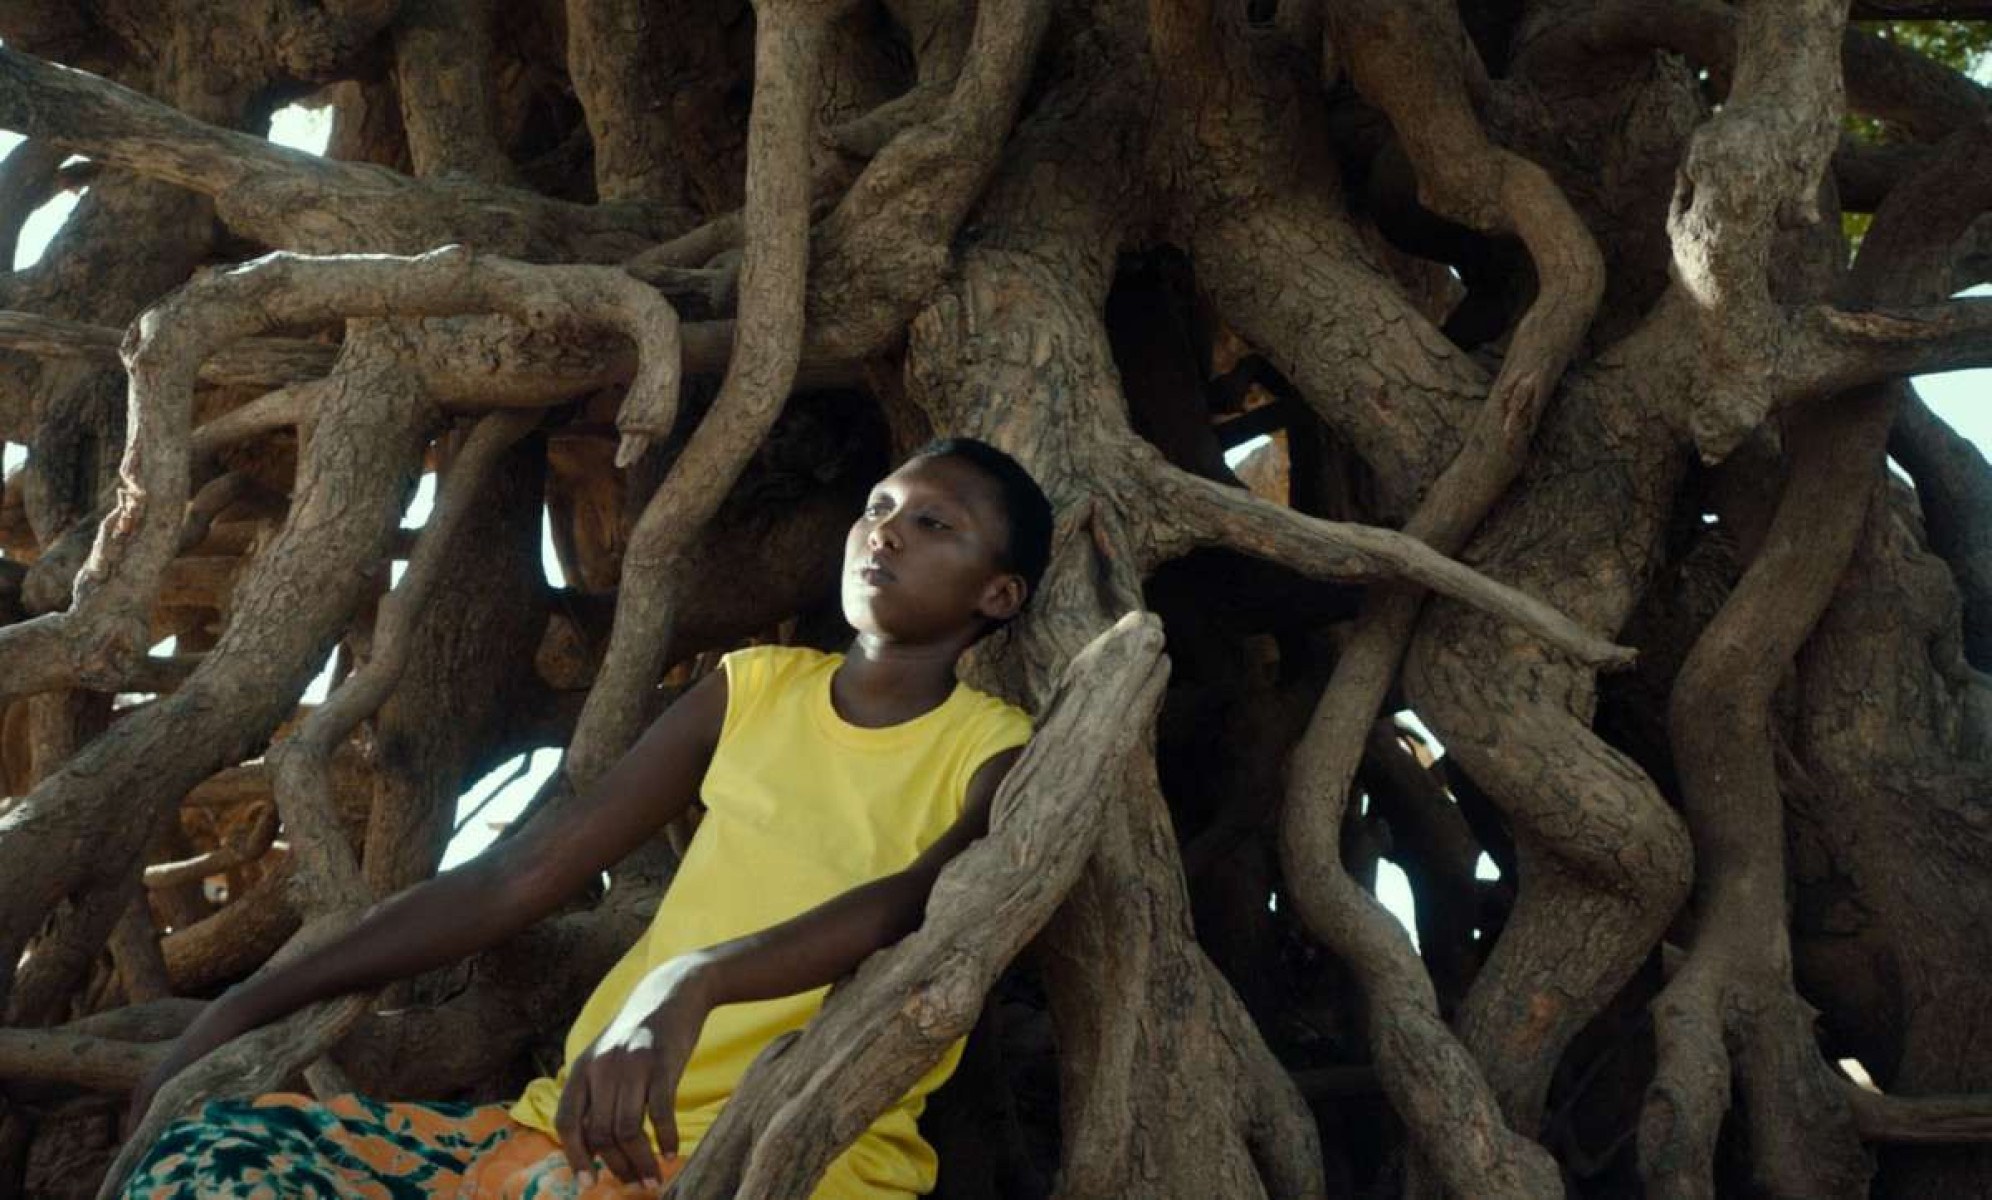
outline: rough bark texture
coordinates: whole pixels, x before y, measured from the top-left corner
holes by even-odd
[[[0,126],[26,138],[0,164],[0,252],[53,196],[84,194],[35,264],[0,277],[0,439],[26,450],[0,494],[0,1193],[81,1197],[113,1185],[144,1137],[203,1097],[304,1082],[401,1096],[502,1098],[543,1067],[586,990],[648,919],[687,829],[618,866],[609,888],[470,964],[303,1013],[234,1043],[174,1081],[121,1154],[110,1114],[203,1000],[436,869],[468,783],[530,749],[565,751],[536,808],[571,801],[722,648],[769,639],[837,645],[836,547],[864,489],[892,461],[936,433],[985,437],[1034,471],[1060,514],[1053,565],[1026,618],[970,655],[971,678],[1034,709],[1041,733],[998,800],[991,834],[946,871],[919,932],[862,967],[805,1033],[768,1049],[676,1188],[679,1196],[805,1196],[827,1162],[956,1037],[974,1030],[969,1065],[930,1110],[944,1197],[1930,1197],[1992,1193],[1992,466],[1914,396],[1910,375],[1992,363],[1992,301],[1951,294],[1992,274],[1992,96],[1954,64],[1992,44],[1992,4],[1670,0],[696,0],[35,3],[0,12]],[[273,146],[263,123],[293,100],[332,110],[326,156]],[[1408,932],[1379,899],[1386,861],[1401,867],[1418,910]],[[395,521],[425,471],[438,499],[420,531]],[[544,520],[560,578],[535,570]]]

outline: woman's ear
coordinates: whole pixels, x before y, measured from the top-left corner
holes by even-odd
[[[1028,596],[1028,585],[1020,575],[1005,573],[993,577],[983,595],[978,611],[981,615],[998,624],[1008,621],[1020,611]]]

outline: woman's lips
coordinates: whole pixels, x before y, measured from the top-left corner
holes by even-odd
[[[875,562],[867,562],[860,565],[855,573],[860,580],[868,584],[877,585],[893,581],[894,577],[890,571]]]

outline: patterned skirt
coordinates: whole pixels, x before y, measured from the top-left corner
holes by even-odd
[[[583,1191],[553,1138],[510,1119],[502,1104],[390,1103],[346,1094],[321,1103],[298,1094],[270,1094],[247,1101],[221,1101],[208,1104],[198,1118],[170,1125],[137,1167],[123,1194],[130,1200],[506,1200],[616,1200],[654,1194],[605,1176]],[[683,1166],[683,1159],[663,1161],[666,1183]]]

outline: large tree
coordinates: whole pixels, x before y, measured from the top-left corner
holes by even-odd
[[[467,784],[528,749],[566,751],[534,805],[554,817],[719,650],[754,639],[836,645],[840,533],[872,478],[933,434],[980,435],[1020,457],[1058,506],[1057,556],[1029,617],[973,654],[972,677],[1034,709],[1041,728],[981,841],[943,875],[921,930],[842,984],[811,1028],[765,1054],[677,1187],[679,1196],[804,1196],[823,1165],[957,1037],[974,1030],[964,1069],[927,1114],[947,1196],[1959,1197],[1991,1192],[1992,910],[1992,470],[1904,382],[1912,374],[1992,361],[1992,300],[1948,298],[1992,274],[1992,95],[1956,68],[1987,42],[1980,0],[1225,0],[277,0],[17,0],[0,7],[0,126],[26,136],[0,169],[0,248],[59,190],[84,196],[38,263],[0,282],[0,437],[28,448],[0,512],[0,1194],[91,1195],[113,1166],[121,1095],[214,993],[436,868]],[[221,1050],[163,1091],[139,1138],[207,1096],[297,1084],[398,1096],[502,1097],[544,1063],[584,992],[647,918],[691,829],[673,828],[571,910],[458,970],[318,1007]],[[333,114],[324,157],[267,142],[271,112],[295,102]],[[1416,940],[1374,898],[1385,859],[1411,881]],[[419,533],[396,523],[425,472],[438,499]],[[540,572],[541,521],[559,550],[560,586]],[[1270,436],[1235,476],[1225,450]],[[330,694],[301,699],[331,653]]]

